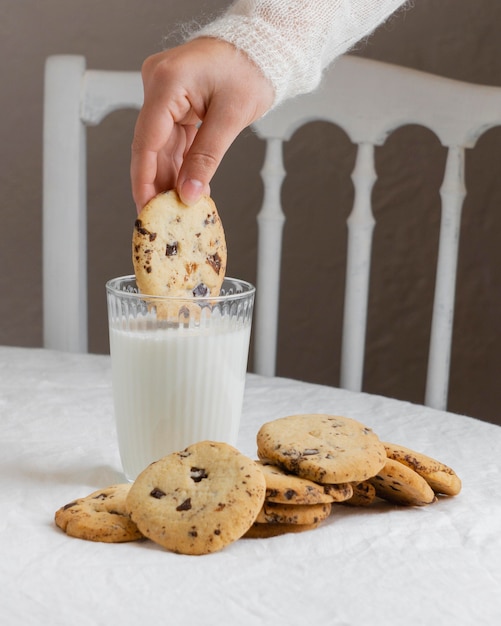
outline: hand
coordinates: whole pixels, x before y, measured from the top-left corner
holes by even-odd
[[[151,56],[143,63],[144,104],[137,119],[132,146],[131,163],[132,194],[138,211],[156,194],[175,187],[184,203],[193,204],[203,193],[209,193],[209,183],[228,148],[242,130],[264,114],[274,103],[274,89],[259,69],[246,55],[227,42],[210,38],[199,38],[175,48]]]

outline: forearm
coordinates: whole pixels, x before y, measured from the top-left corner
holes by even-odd
[[[356,43],[368,35],[408,0],[236,0],[223,16],[196,32],[191,37],[207,36],[219,38],[231,43],[244,52],[252,59],[271,82],[275,91],[275,105],[287,98],[313,90],[319,84],[323,71],[331,61],[351,48]]]

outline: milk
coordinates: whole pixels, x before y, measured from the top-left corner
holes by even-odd
[[[126,478],[131,482],[149,464],[165,455],[201,440],[223,441],[236,445],[243,399],[251,322],[221,319],[208,327],[186,327],[181,325],[170,328],[143,329],[110,327],[110,345],[112,361],[113,390],[117,431],[123,468]]]

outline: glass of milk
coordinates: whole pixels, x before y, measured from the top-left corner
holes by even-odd
[[[251,284],[237,279],[225,278],[219,297],[208,296],[193,298],[158,297],[140,294],[133,275],[111,279],[106,285],[107,293],[113,394],[118,441],[123,470],[128,481],[132,481],[152,462],[172,452],[181,450],[193,443],[203,440],[222,441],[235,445],[239,428],[244,392],[255,289]]]

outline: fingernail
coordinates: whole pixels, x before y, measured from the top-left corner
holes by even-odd
[[[180,196],[182,201],[186,204],[190,205],[196,203],[200,198],[203,193],[204,185],[200,181],[193,179],[186,179],[182,185],[180,191]]]

